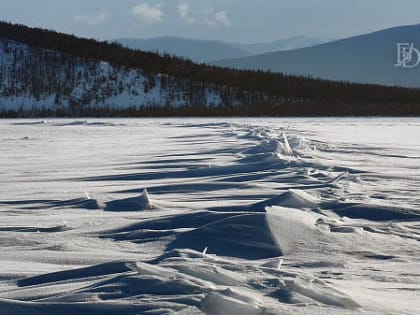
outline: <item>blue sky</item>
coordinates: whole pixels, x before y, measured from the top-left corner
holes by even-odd
[[[130,37],[147,38],[159,36],[180,36],[192,38],[213,39],[242,42],[256,42],[269,41],[299,35],[305,35],[315,37],[342,38],[395,26],[420,23],[420,1],[414,0],[252,0],[114,0],[0,0],[0,19],[8,21],[49,28],[82,36],[103,39],[112,39],[122,37]]]

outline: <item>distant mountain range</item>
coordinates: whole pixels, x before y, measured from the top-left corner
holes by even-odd
[[[302,48],[328,42],[331,39],[321,38],[315,38],[303,36],[298,36],[266,43],[253,43],[249,44],[243,43],[234,43],[212,40],[207,40],[189,39],[178,37],[163,37],[148,39],[142,39],[126,38],[116,39],[115,41],[129,48],[153,52],[166,53],[187,58],[197,62],[210,62],[222,59],[238,58],[271,52]]]
[[[413,44],[411,52],[412,59],[407,66],[414,66],[420,59],[420,53],[414,49],[420,49],[420,25],[412,25],[392,28],[364,35],[349,38],[300,49],[267,53],[249,57],[232,58],[214,62],[215,65],[242,69],[261,70],[267,70],[289,74],[309,76],[332,80],[339,80],[362,83],[369,83],[385,85],[394,85],[410,87],[420,87],[420,65],[413,68],[405,68],[397,65],[397,43],[410,44],[406,47],[410,53],[410,45]]]
[[[293,37],[287,38],[271,42],[266,43],[244,44],[233,44],[236,46],[241,48],[245,50],[253,55],[266,53],[271,52],[280,51],[284,51],[309,47],[333,41],[333,39],[327,38],[318,38],[306,36],[297,36]]]

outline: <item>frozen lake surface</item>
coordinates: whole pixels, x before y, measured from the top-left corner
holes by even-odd
[[[14,315],[135,314],[204,314],[213,315],[236,314],[419,314],[420,305],[420,119],[178,119],[0,120],[0,314]]]

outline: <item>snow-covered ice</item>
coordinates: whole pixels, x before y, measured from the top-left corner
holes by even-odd
[[[209,314],[419,314],[420,303],[420,119],[308,119],[302,119],[175,119],[1,120],[0,128],[0,314],[14,315],[27,314]]]

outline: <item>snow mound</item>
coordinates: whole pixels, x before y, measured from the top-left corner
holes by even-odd
[[[17,281],[18,286],[22,287],[46,284],[56,282],[69,281],[82,278],[96,277],[101,276],[112,274],[124,273],[131,270],[125,262],[112,262],[79,269],[61,271],[27,278]]]
[[[259,259],[280,256],[283,254],[281,250],[270,232],[266,214],[245,214],[230,217],[204,226],[191,231],[179,234],[176,239],[168,245],[168,250],[183,248],[190,248],[198,251],[202,251],[207,247],[209,253],[224,256],[236,257],[246,259]]]
[[[105,203],[98,199],[92,197],[89,193],[82,189],[83,193],[84,192],[86,199],[84,200],[82,199],[79,204],[78,206],[84,208],[93,210],[104,209],[106,205],[105,204]]]
[[[98,121],[92,121],[84,120],[82,121],[76,121],[63,123],[63,122],[56,123],[52,123],[52,125],[59,126],[101,126],[106,127],[117,126],[116,124],[110,122]],[[120,123],[118,126],[121,126]]]
[[[277,257],[293,252],[297,248],[304,242],[308,244],[315,242],[323,235],[317,225],[317,221],[320,216],[310,212],[294,209],[279,207],[267,208],[267,213],[260,213],[235,215],[190,231],[178,234],[175,240],[168,245],[167,250],[186,248],[201,251],[207,247],[209,253],[219,256],[226,256],[252,260]]]
[[[318,197],[299,189],[289,189],[288,191],[280,195],[258,202],[248,205],[231,206],[221,207],[214,207],[210,209],[214,211],[225,212],[265,212],[266,207],[276,206],[292,208],[310,210],[318,211],[321,201]]]
[[[298,190],[290,189],[289,191],[279,196],[262,201],[251,206],[251,210],[255,210],[262,211],[267,207],[274,206],[279,206],[291,208],[304,209],[317,209],[319,205],[320,201],[314,196],[302,190]]]
[[[359,305],[352,299],[339,291],[332,288],[322,281],[318,279],[311,279],[300,277],[293,280],[286,280],[285,283],[287,288],[293,292],[297,293],[313,300],[321,304],[353,309],[359,308]]]
[[[155,208],[151,202],[148,194],[147,189],[144,189],[142,194],[140,196],[134,197],[118,200],[111,201],[106,203],[105,211],[141,211],[155,209]]]
[[[364,219],[372,221],[403,221],[420,220],[420,213],[410,209],[401,208],[382,205],[364,204],[345,204],[337,204],[330,207],[330,211],[331,210],[340,216],[355,219]]]
[[[218,285],[237,286],[241,285],[247,281],[244,275],[227,270],[211,264],[205,263],[200,263],[188,264],[188,260],[185,260],[185,264],[181,264],[172,267],[182,273],[214,283]]]
[[[243,265],[231,260],[220,260],[216,266],[214,261],[191,251],[185,251],[182,259],[163,259],[157,264],[134,261],[113,262],[84,268],[69,270],[23,279],[18,284],[23,289],[22,293],[12,291],[8,297],[15,300],[0,299],[0,309],[8,310],[7,314],[35,314],[38,309],[45,314],[57,314],[61,308],[70,314],[98,313],[121,314],[136,314],[146,312],[161,314],[164,304],[169,313],[184,310],[188,315],[190,308],[195,309],[194,314],[200,310],[206,314],[272,314],[275,310],[272,304],[275,299],[284,304],[298,304],[326,305],[350,309],[359,309],[358,303],[327,283],[313,276],[290,272],[271,274],[264,274],[261,269],[257,274],[243,274]],[[144,309],[130,309],[124,301],[137,299]],[[120,299],[117,308],[105,308],[116,299]]]
[[[179,230],[192,229],[197,228],[216,221],[232,216],[232,214],[226,213],[217,213],[206,211],[198,212],[183,214],[163,216],[128,225],[123,227],[117,228],[102,232],[101,235],[104,238],[110,238],[119,241],[129,241],[139,243],[168,236],[179,234]],[[200,249],[201,252],[204,249]]]
[[[295,156],[295,154],[288,141],[287,135],[283,135],[283,143],[277,140],[262,140],[262,142],[256,146],[252,148],[245,150],[243,153],[248,155],[253,154],[265,154],[269,153],[274,154],[280,154],[286,156]]]
[[[269,228],[272,235],[284,255],[290,255],[298,252],[301,253],[310,250],[319,246],[318,244],[328,238],[317,225],[318,220],[321,216],[313,212],[297,209],[275,206],[266,208]]]
[[[85,195],[83,197],[66,200],[53,200],[45,201],[46,204],[42,204],[45,202],[40,201],[42,205],[37,208],[44,208],[48,207],[53,208],[75,208],[93,210],[105,209],[105,203],[99,199],[90,196],[87,192],[83,191]]]
[[[250,315],[260,315],[264,314],[263,310],[259,307],[255,305],[245,302],[235,298],[220,294],[220,293],[213,292],[208,294],[201,304],[201,309],[208,315],[229,315],[233,314]]]

